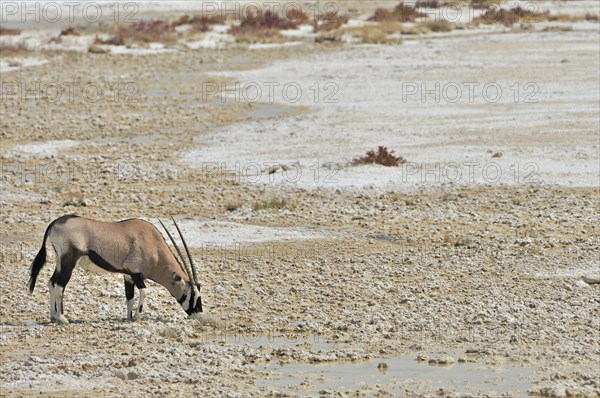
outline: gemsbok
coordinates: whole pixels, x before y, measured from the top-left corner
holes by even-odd
[[[64,291],[78,262],[82,267],[94,272],[106,271],[124,274],[125,292],[127,303],[127,318],[132,321],[141,314],[145,293],[145,279],[150,279],[164,286],[180,304],[190,317],[202,312],[202,303],[196,268],[180,229],[173,217],[171,217],[186,251],[189,262],[187,262],[172,236],[160,219],[159,220],[180,257],[181,263],[168,246],[163,236],[153,224],[140,219],[131,219],[115,222],[103,222],[72,215],[65,215],[50,223],[45,232],[41,248],[32,263],[30,272],[29,289],[33,293],[38,275],[46,261],[46,241],[49,240],[56,254],[56,268],[49,281],[50,307],[50,317],[52,322],[69,323],[63,312],[63,297]],[[138,288],[140,295],[137,308],[134,312],[134,287]]]

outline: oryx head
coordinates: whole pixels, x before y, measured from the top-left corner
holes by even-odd
[[[202,306],[202,302],[200,292],[201,286],[197,278],[197,273],[195,265],[191,256],[185,240],[174,218],[170,216],[178,232],[186,252],[189,263],[186,260],[172,236],[160,219],[158,220],[166,232],[169,238],[176,250],[183,264],[187,279],[182,277],[173,271],[171,284],[180,292],[180,297],[176,297],[183,308],[190,317],[203,311]]]

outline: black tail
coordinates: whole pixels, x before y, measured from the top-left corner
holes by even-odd
[[[50,230],[54,223],[51,223],[46,230],[43,239],[42,246],[35,258],[31,266],[30,272],[29,287],[30,292],[34,291],[35,286],[38,275],[44,265],[46,261],[46,241]]]

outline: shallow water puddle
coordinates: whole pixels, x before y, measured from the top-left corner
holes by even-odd
[[[324,389],[352,391],[377,385],[382,389],[395,396],[402,396],[405,386],[410,386],[411,390],[425,388],[429,391],[441,388],[448,390],[469,391],[494,391],[504,393],[515,393],[519,396],[527,394],[527,390],[532,387],[533,369],[515,366],[492,367],[475,363],[457,363],[449,366],[435,365],[416,361],[413,356],[403,358],[391,358],[362,362],[336,362],[320,364],[281,364],[276,361],[258,365],[256,369],[262,375],[257,381],[257,386],[298,393],[298,389],[302,390],[302,395],[309,394],[311,390],[320,391]],[[387,368],[378,367],[379,362],[386,362]]]

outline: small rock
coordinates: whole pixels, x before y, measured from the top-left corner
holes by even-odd
[[[113,375],[118,378],[122,380],[126,380],[127,379],[127,375],[122,371],[121,370],[117,370],[113,372]]]
[[[139,375],[135,372],[128,372],[127,377],[128,380],[134,380],[139,378]]]
[[[108,50],[99,46],[95,45],[92,45],[89,49],[88,51],[91,53],[96,54],[103,54],[108,53]]]
[[[583,276],[582,278],[583,282],[584,282],[588,284],[600,284],[600,276],[593,276],[589,275],[591,276]]]
[[[438,364],[452,364],[456,362],[454,358],[450,356],[446,356],[448,357],[439,358],[437,361]]]
[[[387,363],[383,362],[381,362],[377,365],[377,369],[381,372],[383,373],[387,372],[388,368],[388,367]]]
[[[577,281],[573,281],[573,286],[582,288],[586,288],[590,285],[582,280],[575,280]]]

